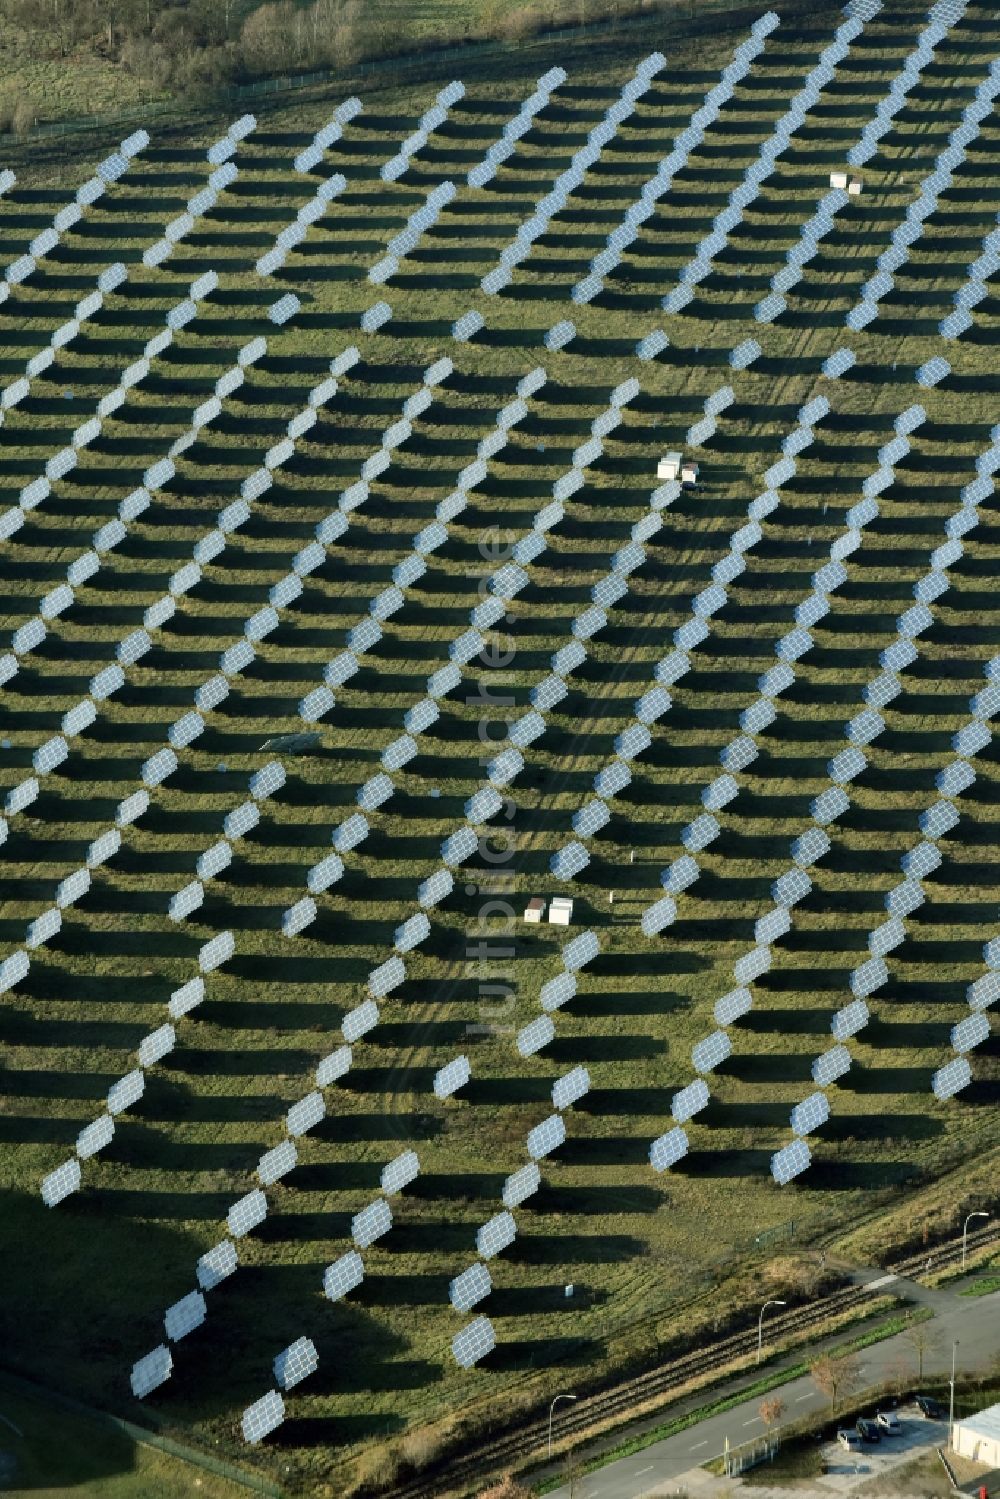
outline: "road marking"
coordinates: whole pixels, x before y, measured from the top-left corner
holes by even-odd
[[[695,1445],[689,1450],[693,1451],[698,1450],[708,1445],[708,1441],[707,1439]]]
[[[750,1420],[744,1422],[743,1425],[747,1426],[761,1422],[763,1420],[759,1415],[754,1417]]]
[[[19,1438],[23,1439],[24,1435],[20,1428],[7,1418],[1,1415],[0,1416],[0,1422],[1,1422],[15,1433]]]
[[[646,1473],[653,1471],[654,1465],[651,1464],[643,1469],[636,1472],[634,1476],[642,1476]]]
[[[808,1392],[795,1398],[795,1403],[797,1403],[814,1398],[812,1392]]]
[[[900,1278],[897,1274],[891,1273],[873,1281],[865,1283],[865,1288],[870,1290],[883,1287],[893,1283]]]

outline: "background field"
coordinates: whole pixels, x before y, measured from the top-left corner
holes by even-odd
[[[593,584],[646,508],[659,454],[682,443],[708,392],[730,378],[737,395],[685,492],[514,785],[517,900],[557,889],[546,869],[649,679],[809,396],[826,391],[834,404],[738,581],[575,887],[574,930],[593,927],[603,944],[544,1054],[523,1061],[506,1034],[477,1039],[481,975],[465,959],[483,899],[460,879],[366,1041],[258,1231],[241,1242],[242,1269],[210,1295],[208,1324],[176,1348],[174,1377],[148,1403],[159,1418],[245,1463],[238,1413],[270,1385],[273,1354],[303,1333],[320,1349],[320,1371],[289,1399],[288,1421],[253,1460],[292,1489],[337,1493],[361,1449],[463,1412],[472,1420],[596,1373],[633,1336],[729,1305],[712,1287],[765,1237],[808,1246],[877,1215],[912,1188],[997,1145],[997,1036],[974,1056],[975,1084],[944,1106],[929,1091],[996,923],[997,761],[989,748],[892,969],[801,1183],[778,1190],[768,1168],[873,925],[996,643],[996,532],[988,501],[864,777],[743,1025],[679,1169],[658,1178],[646,1158],[741,953],[870,678],[997,416],[996,298],[981,303],[943,386],[921,393],[912,378],[1000,206],[997,121],[988,122],[871,331],[848,336],[842,319],[998,46],[1000,22],[981,4],[943,45],[779,324],[758,330],[751,309],[913,41],[923,13],[897,6],[867,30],[684,317],[658,304],[832,33],[836,16],[782,26],[598,303],[574,310],[568,292],[714,82],[743,32],[672,48],[668,66],[503,298],[486,299],[477,282],[612,100],[640,54],[576,70],[490,188],[474,192],[463,179],[533,85],[531,76],[476,84],[398,185],[377,177],[436,90],[373,96],[326,159],[349,188],[276,279],[261,280],[252,265],[314,187],[290,165],[334,104],[271,117],[239,148],[240,180],[160,271],[142,270],[140,253],[206,178],[210,133],[155,143],[0,311],[6,384],[114,258],[132,263],[130,280],[4,421],[0,485],[12,504],[204,269],[218,269],[222,287],[4,551],[0,624],[15,629],[183,428],[246,338],[267,330],[270,350],[93,581],[3,691],[0,788],[30,775],[31,756],[157,596],[341,348],[357,342],[363,358],[223,555],[10,832],[2,851],[0,939],[9,952],[138,781],[139,768],[347,485],[432,361],[447,352],[457,368],[331,554],[135,827],[1,1009],[5,1358],[38,1379],[135,1415],[127,1371],[162,1335],[162,1309],[194,1287],[193,1269],[337,1034],[482,777],[479,703],[452,694],[308,932],[288,943],[280,913],[305,893],[304,879],[478,599],[484,536],[524,532],[618,381],[637,374],[643,387],[512,607],[514,658],[504,671],[470,671],[524,706]],[[302,726],[296,708],[468,461],[522,375],[541,362],[550,382],[322,728],[322,752],[286,761],[288,780],[193,919],[177,927],[166,909],[264,761],[263,741]],[[636,925],[737,721],[901,409],[920,398],[929,413],[804,660],[673,928],[649,941]],[[548,1104],[553,1078],[582,1062],[593,1079],[508,1251],[491,1265],[498,1351],[472,1375],[457,1370],[447,1346],[461,1324],[446,1295]],[[84,1165],[84,1191],[50,1213],[38,1198],[39,1179],[64,1159],[213,933],[229,928],[238,945],[106,1151]],[[376,1192],[383,1163],[413,1145],[423,1172],[395,1204],[393,1232],[366,1254],[365,1284],[335,1307],[322,1298],[322,1268],[348,1247],[351,1218]],[[51,159],[0,200],[0,253],[14,260],[90,168]],[[364,277],[430,185],[453,178],[459,195],[383,293]],[[516,1026],[535,1015],[539,984],[558,971],[556,929],[518,927],[507,967],[517,978]],[[430,1094],[434,1070],[466,1050],[474,1081],[446,1104]],[[752,330],[766,351],[750,372],[730,375],[727,351]],[[467,346],[451,341],[452,318],[479,305],[488,328]],[[304,302],[288,330],[274,331],[265,312],[284,288]],[[822,359],[846,342],[858,366],[836,385],[820,375]],[[544,350],[543,332],[570,312],[580,332],[564,353]],[[672,346],[651,365],[635,359],[636,339],[662,325]],[[360,333],[359,314],[384,294],[394,315],[378,335]]]

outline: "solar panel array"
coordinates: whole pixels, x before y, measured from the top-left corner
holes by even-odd
[[[278,593],[276,598],[271,598],[271,604],[273,604],[274,609],[282,609],[287,606],[285,605],[292,602],[292,598],[299,596],[295,592],[295,583],[289,582],[285,579],[285,586],[283,586],[283,591]],[[147,619],[147,628],[159,628],[159,615],[154,615]],[[236,657],[234,658],[230,657],[226,657],[226,660],[228,660],[237,667],[238,671],[244,668],[237,665],[240,663],[241,657]],[[726,583],[731,581],[730,577],[724,577],[724,579],[718,579],[714,582],[722,583]],[[248,659],[247,657],[247,661],[253,661],[253,656],[251,651]],[[300,585],[300,579],[295,575],[295,582],[298,582],[298,585]],[[159,762],[161,764],[168,764],[169,761],[164,760]],[[799,451],[798,445],[793,444],[793,447],[795,447],[795,451]],[[430,881],[424,881],[424,886],[429,886]],[[803,436],[806,434],[799,429],[799,435]],[[269,614],[265,620],[261,622],[268,622],[266,621],[272,617]],[[646,745],[650,744],[649,743],[649,736],[646,736]],[[696,644],[699,643],[699,640],[694,640],[694,645],[698,645]],[[159,784],[159,782],[154,781],[150,784]],[[53,618],[55,617],[49,614],[49,618]],[[733,574],[733,577],[738,576],[738,574]],[[257,638],[262,640],[262,635]],[[516,561],[523,561],[520,558]],[[210,420],[214,420],[214,418],[210,418]],[[163,619],[167,618],[163,615]],[[750,342],[754,342],[751,339]],[[701,636],[700,639],[704,639]],[[831,790],[835,790],[832,787]],[[725,805],[722,802],[721,805]],[[208,877],[212,877],[209,874]],[[47,772],[41,772],[44,773],[49,773]],[[671,1132],[674,1133],[679,1133],[677,1132]],[[306,428],[302,430],[307,430]],[[863,742],[868,742],[867,740]],[[266,794],[271,794],[270,792]],[[138,660],[138,657],[135,658]],[[666,704],[669,706],[669,703]],[[756,749],[753,750],[756,752]],[[729,800],[729,797],[726,798]],[[342,865],[339,866],[342,868]],[[201,874],[201,871],[198,872]],[[420,887],[423,889],[423,886]],[[276,600],[280,600],[280,602]],[[759,348],[759,346],[756,347]],[[534,554],[537,555],[537,553]],[[135,638],[138,639],[138,637]],[[246,638],[249,639],[249,637]],[[144,652],[141,653],[144,654]],[[523,759],[522,762],[523,765]],[[708,805],[708,803],[705,804]],[[408,925],[408,923],[405,924]]]
[[[678,313],[692,301],[693,286],[711,274],[714,259],[727,245],[729,238],[759,194],[762,185],[774,171],[779,157],[787,148],[794,132],[803,124],[807,110],[816,103],[824,87],[833,79],[837,66],[847,54],[850,44],[863,28],[864,19],[850,16],[840,25],[835,36],[811,71],[803,88],[794,96],[788,109],[775,126],[771,137],[760,146],[756,159],[745,170],[743,182],[730,195],[729,207],[720,212],[692,259],[680,271],[677,285],[664,300],[664,308]],[[806,260],[815,252],[814,237],[825,225],[831,204],[825,199],[804,234],[800,255]],[[780,291],[776,289],[754,308],[758,322],[771,321],[783,312],[786,304]],[[787,276],[775,282],[784,290],[795,283],[796,262],[790,258]],[[770,14],[761,21],[777,26],[778,18]],[[762,34],[755,39],[762,46]]]

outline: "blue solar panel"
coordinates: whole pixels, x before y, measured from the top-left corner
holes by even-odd
[[[718,1030],[695,1045],[692,1051],[692,1062],[697,1072],[705,1073],[713,1070],[729,1057],[732,1051],[731,1041],[724,1030]]]
[[[649,1156],[650,1162],[655,1170],[662,1171],[675,1164],[688,1153],[688,1140],[685,1131],[680,1128],[674,1128],[656,1139],[650,1147]]]
[[[806,1098],[791,1110],[790,1122],[793,1133],[802,1136],[812,1133],[828,1120],[830,1114],[829,1101],[824,1093],[818,1092]]]
[[[778,940],[790,930],[790,918],[787,907],[780,905],[756,921],[754,931],[755,942],[760,945],[769,945]]]
[[[284,1389],[292,1388],[315,1371],[318,1366],[318,1354],[314,1344],[307,1338],[301,1337],[279,1353],[273,1361],[273,1369],[277,1383]]]
[[[278,1391],[270,1391],[244,1410],[241,1425],[244,1440],[250,1445],[255,1445],[279,1426],[284,1421],[284,1403]]]
[[[234,1238],[240,1237],[249,1232],[266,1218],[267,1210],[267,1201],[261,1189],[255,1189],[235,1203],[227,1215],[227,1225],[230,1235]]]
[[[469,1368],[489,1354],[495,1348],[495,1335],[492,1325],[486,1317],[480,1317],[471,1323],[452,1339],[452,1351],[457,1363],[464,1368]]]
[[[690,855],[683,855],[673,862],[661,877],[661,882],[668,893],[676,895],[693,883],[699,878],[700,871],[696,862]]]
[[[459,1056],[438,1070],[434,1078],[433,1086],[435,1095],[442,1099],[450,1096],[467,1084],[471,1077],[471,1067],[467,1057]]]
[[[392,1225],[392,1216],[389,1204],[382,1199],[376,1199],[352,1218],[351,1231],[354,1242],[359,1248],[367,1247],[390,1230]]]
[[[132,1393],[136,1398],[141,1399],[165,1382],[170,1376],[173,1367],[171,1353],[166,1345],[160,1345],[133,1365],[130,1378]]]
[[[745,987],[740,987],[731,991],[717,1001],[714,1010],[714,1017],[718,1026],[727,1026],[733,1023],[751,1010],[753,1002],[750,990]]]
[[[805,1141],[798,1139],[771,1156],[771,1170],[773,1178],[781,1185],[786,1184],[796,1176],[808,1168],[811,1160],[810,1153]]]
[[[757,945],[734,963],[733,972],[738,984],[743,985],[751,982],[770,969],[772,961],[770,949],[765,946]]]
[[[480,1262],[476,1262],[465,1271],[453,1279],[449,1286],[449,1299],[456,1310],[464,1312],[469,1310],[491,1293],[493,1287],[488,1268]]]
[[[891,916],[904,918],[922,905],[926,898],[922,888],[916,879],[908,878],[889,891],[885,898],[885,906]]]
[[[414,1150],[406,1150],[396,1157],[383,1168],[380,1181],[382,1191],[388,1196],[400,1191],[417,1177],[420,1167],[418,1158]]]
[[[954,1059],[935,1072],[932,1081],[932,1089],[936,1097],[943,1101],[953,1096],[972,1081],[971,1068],[967,1058],[963,1056]]]
[[[546,1014],[538,1017],[520,1030],[516,1037],[516,1046],[519,1053],[523,1056],[533,1055],[549,1044],[555,1034],[555,1028],[550,1016]]]
[[[843,1041],[855,1034],[867,1024],[870,1017],[868,1008],[863,999],[856,999],[835,1013],[831,1022],[831,1031],[836,1041]]]
[[[719,836],[720,830],[718,822],[711,814],[706,812],[700,815],[684,828],[681,835],[681,841],[689,852],[699,851],[707,846]]]
[[[512,1208],[518,1205],[536,1192],[541,1183],[539,1167],[533,1161],[507,1177],[502,1193],[502,1200],[505,1207]]]
[[[496,1215],[481,1226],[476,1235],[476,1245],[477,1251],[483,1259],[490,1259],[514,1242],[516,1235],[516,1224],[510,1212],[505,1211]]]
[[[728,744],[720,754],[720,761],[726,770],[730,772],[738,772],[744,769],[758,757],[759,751],[753,740],[748,737],[740,736]]]
[[[554,1114],[530,1131],[526,1143],[528,1153],[534,1161],[549,1154],[563,1143],[566,1137],[565,1125],[561,1115]]]
[[[671,1106],[672,1117],[679,1123],[684,1123],[709,1103],[709,1091],[704,1081],[699,1079],[673,1095]]]
[[[590,1078],[587,1069],[581,1065],[556,1080],[551,1091],[553,1106],[558,1110],[563,1110],[571,1106],[588,1092],[590,1087]]]
[[[558,975],[543,986],[540,992],[539,1001],[542,1009],[548,1011],[560,1007],[575,996],[577,989],[577,981],[571,972],[565,972]]]
[[[857,996],[866,997],[888,982],[888,970],[883,958],[875,956],[857,967],[850,976],[851,991]]]
[[[616,735],[615,742],[615,754],[621,755],[622,760],[632,760],[652,746],[652,736],[644,724],[630,724],[627,729],[622,730],[621,735]]]
[[[438,870],[421,883],[418,889],[418,898],[420,905],[426,907],[436,905],[449,894],[454,887],[454,879],[448,870]]]
[[[378,1024],[378,1004],[373,1000],[365,1000],[360,1004],[355,1004],[354,1009],[348,1011],[340,1023],[340,1031],[347,1042],[354,1042],[364,1036]]]
[[[952,1047],[958,1053],[964,1053],[982,1044],[991,1037],[991,1027],[988,1019],[983,1013],[975,1013],[965,1018],[952,1028],[950,1036]]]
[[[549,861],[549,867],[555,877],[569,881],[584,870],[590,862],[590,855],[580,842],[571,842],[554,854]]]

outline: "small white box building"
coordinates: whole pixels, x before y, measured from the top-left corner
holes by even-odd
[[[524,912],[524,921],[530,923],[540,923],[545,910],[546,904],[545,900],[539,897],[535,897],[529,900]]]
[[[835,189],[848,190],[848,176],[847,172],[835,171],[830,173],[830,186]]]
[[[669,452],[657,463],[657,479],[663,481],[676,480],[680,472],[682,460],[681,452]]]
[[[859,196],[862,191],[862,182],[860,178],[851,178],[847,184],[847,190],[849,195],[854,196]]]
[[[689,485],[693,485],[697,483],[699,470],[699,465],[695,462],[687,462],[682,465],[680,472],[680,477],[682,484]]]
[[[551,899],[548,919],[550,924],[569,926],[572,917],[573,903],[572,899],[562,896]]]
[[[955,1453],[970,1460],[988,1465],[994,1468],[1000,1467],[1000,1404],[996,1404],[976,1414],[954,1423],[952,1447]]]

